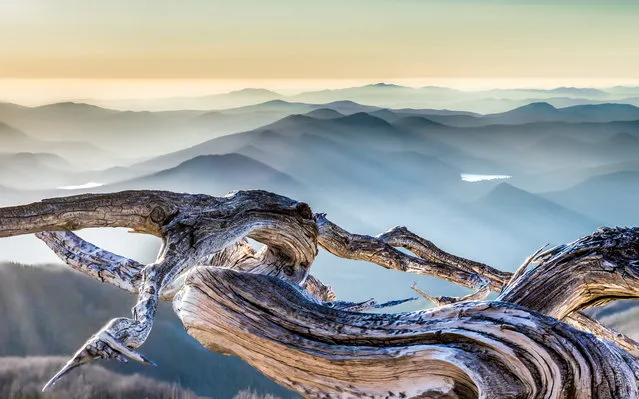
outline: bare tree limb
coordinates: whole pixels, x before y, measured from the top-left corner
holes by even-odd
[[[434,297],[420,290],[414,285],[414,290],[437,306],[465,301],[482,300],[488,296],[490,290],[500,292],[514,284],[527,270],[530,264],[536,262],[543,256],[548,256],[552,253],[567,249],[566,245],[542,253],[546,245],[526,259],[514,274],[503,272],[489,266],[451,255],[436,247],[433,243],[418,236],[403,227],[394,228],[376,237],[352,234],[340,228],[326,218],[324,214],[318,214],[319,244],[333,254],[344,258],[368,261],[392,269],[421,274],[432,275],[477,290],[471,294],[461,297]],[[581,306],[558,318],[565,319],[573,326],[588,332],[597,331],[599,335],[620,345],[625,348],[631,348],[630,353],[639,353],[639,345],[635,345],[634,341],[600,324],[596,328],[588,321],[589,317],[580,312]],[[554,272],[554,263],[547,266],[547,276],[535,276],[533,280],[526,278],[528,284],[535,280],[536,287],[533,302],[541,304],[547,304],[545,297],[551,284],[545,282]],[[396,250],[391,246],[402,246],[424,259],[416,258]],[[571,293],[579,295],[565,286],[556,290],[567,295]],[[569,279],[563,279],[564,283],[582,275],[576,270]],[[500,301],[511,301],[502,294]],[[433,261],[438,272],[433,273]],[[602,304],[605,300],[590,305]],[[519,298],[521,293],[512,296]],[[456,273],[448,272],[452,268]],[[485,280],[491,281],[487,286]],[[410,263],[411,267],[403,266]]]
[[[489,282],[492,290],[497,291],[510,278],[511,273],[501,271],[485,264],[456,256],[440,249],[430,241],[423,238],[411,232],[405,227],[397,227],[377,236],[377,238],[394,247],[402,247],[409,250],[424,260],[447,265],[462,270],[466,270],[481,276]]]
[[[137,231],[163,237],[163,247],[155,262],[145,267],[137,275],[140,280],[137,303],[132,310],[132,318],[113,319],[84,345],[69,362],[45,387],[49,387],[70,370],[93,359],[100,358],[112,358],[122,360],[127,356],[148,364],[149,360],[135,351],[146,339],[150,331],[161,292],[190,267],[196,265],[201,258],[218,252],[244,238],[249,237],[265,244],[263,252],[259,254],[253,267],[264,273],[297,283],[303,283],[307,278],[309,268],[317,253],[317,228],[309,205],[263,191],[238,192],[222,197],[216,197],[155,191],[129,191],[120,193],[87,195],[47,200],[19,207],[0,208],[0,237],[49,231],[73,230],[91,227],[127,227]],[[112,271],[106,274],[112,282],[117,281],[124,289],[129,289],[136,284],[130,275],[138,265],[127,262],[130,270],[122,271],[124,278],[116,278]],[[44,236],[61,254],[75,245],[84,244],[66,235],[70,242],[59,241],[60,236]],[[83,269],[90,275],[98,269],[107,273],[109,267],[94,264]],[[85,246],[81,252],[85,258],[88,251],[99,251]],[[115,261],[127,263],[124,259],[112,257]],[[101,256],[112,256],[104,252],[97,252]]]
[[[111,284],[131,293],[137,294],[142,280],[140,273],[145,266],[135,260],[118,255],[98,247],[69,231],[47,232],[36,233],[36,237],[42,240],[63,261],[74,269],[101,282]],[[234,244],[199,260],[197,265],[227,267],[235,270],[252,271],[257,258],[253,248],[246,239],[241,239]],[[304,283],[303,288],[323,302],[330,302],[335,300],[336,296],[331,287],[324,284],[318,279],[310,274]],[[161,300],[172,300],[174,294],[183,286],[183,281],[175,280],[170,286],[165,287],[160,297]]]
[[[461,263],[451,264],[440,262],[440,258],[428,255],[426,259],[403,253],[382,238],[350,233],[328,220],[324,214],[317,214],[316,218],[319,231],[318,242],[320,246],[336,256],[349,259],[360,260],[374,263],[389,269],[438,277],[469,288],[479,288],[485,284],[486,278],[475,271],[464,266],[460,266]],[[496,279],[491,281],[491,285],[501,288],[501,284],[506,279],[496,278],[498,274],[491,271],[489,275]],[[397,245],[401,244],[406,245],[407,240],[394,239],[392,235],[385,237]]]
[[[476,303],[466,302],[422,312],[395,314],[370,314],[347,312],[330,309],[308,300],[295,286],[278,279],[224,269],[197,268],[190,273],[184,289],[174,299],[174,308],[189,333],[209,349],[224,353],[237,355],[282,385],[307,397],[381,397],[532,398],[628,398],[637,396],[637,362],[620,348],[545,316],[514,304],[493,302]]]
[[[100,227],[121,227],[130,228],[138,232],[162,236],[162,227],[169,223],[178,211],[178,203],[183,195],[168,192],[150,191],[127,191],[122,193],[104,194],[90,194],[68,197],[49,199],[43,201],[21,206],[0,208],[0,237],[4,237],[49,231],[61,231]]]
[[[86,342],[45,388],[74,368],[97,358],[152,362],[136,350],[151,332],[158,300],[174,298],[174,308],[194,337],[211,349],[240,356],[282,384],[308,397],[347,396],[481,397],[624,398],[637,396],[638,344],[579,311],[620,298],[639,298],[639,228],[603,228],[570,244],[536,252],[513,274],[447,253],[401,226],[375,237],[349,233],[319,214],[314,215],[307,204],[263,191],[243,191],[220,197],[150,191],[130,191],[121,193],[89,195],[48,200],[19,207],[0,208],[0,237],[34,233],[71,267],[91,277],[132,292],[139,296],[130,318],[114,318]],[[439,277],[476,291],[463,297],[432,297],[413,286],[415,290],[441,307],[431,311],[389,315],[354,312],[393,306],[415,298],[379,304],[373,300],[355,303],[336,300],[332,289],[308,274],[319,245],[338,257],[368,261],[390,269]],[[123,227],[162,238],[163,246],[155,262],[147,266],[99,248],[68,231],[89,227]],[[497,301],[481,302],[491,291],[501,292]],[[265,245],[257,251],[249,244],[249,237]],[[578,331],[557,320],[563,320],[587,332]]]
[[[133,293],[137,292],[141,282],[140,273],[145,266],[140,263],[102,249],[86,241],[69,231],[61,232],[45,232],[35,233],[37,237],[50,247],[57,256],[74,269],[99,281],[108,283]]]
[[[498,300],[516,303],[555,318],[562,319],[575,312],[622,298],[639,298],[639,228],[600,228],[594,233],[568,244],[555,247],[537,255],[530,263],[536,267],[523,274],[504,289]]]
[[[444,296],[440,296],[434,297],[426,293],[417,287],[416,281],[411,287],[411,288],[423,297],[431,302],[436,306],[441,306],[461,302],[476,301],[480,301],[486,299],[490,293],[490,288],[487,280],[483,286],[482,286],[476,291],[464,296],[458,297]]]
[[[324,305],[331,308],[340,310],[345,311],[361,312],[366,310],[387,308],[397,306],[417,299],[415,296],[410,298],[388,301],[389,302],[379,303],[372,298],[368,300],[360,302],[337,301],[329,302],[325,302]]]
[[[336,295],[332,288],[328,286],[323,283],[318,279],[311,275],[309,275],[303,286],[303,288],[323,302],[328,302],[335,301]]]
[[[510,278],[507,284],[502,287],[502,289],[511,284],[520,277],[527,271],[528,267],[532,261],[534,259],[550,244],[545,244],[532,255],[525,259],[525,260]]]

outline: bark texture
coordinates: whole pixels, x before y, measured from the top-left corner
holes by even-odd
[[[635,359],[618,347],[572,328],[554,319],[513,304],[496,302],[470,302],[440,307],[429,311],[399,314],[368,314],[334,310],[308,300],[299,289],[286,282],[269,277],[213,268],[197,268],[190,273],[185,287],[174,300],[174,308],[190,334],[211,350],[239,356],[282,385],[308,397],[355,397],[544,398],[607,397],[632,398],[637,396],[636,374],[639,370]]]
[[[440,398],[637,398],[638,347],[634,341],[604,326],[580,311],[618,299],[639,296],[639,228],[603,228],[574,242],[546,250],[541,249],[524,261],[515,273],[504,272],[490,266],[450,254],[401,226],[374,237],[350,233],[328,220],[325,214],[314,214],[307,204],[264,191],[240,191],[221,197],[154,191],[130,191],[52,199],[17,207],[0,208],[0,237],[34,233],[71,267],[101,282],[112,284],[138,296],[130,318],[115,318],[89,339],[46,386],[45,390],[72,369],[97,358],[154,363],[136,350],[150,334],[158,300],[171,300],[187,331],[209,349],[241,357],[275,381],[307,397]],[[435,309],[415,313],[374,314],[361,311],[393,306],[416,298],[402,299],[379,304],[373,299],[359,303],[339,301],[332,289],[308,273],[319,246],[338,257],[367,261],[390,269],[439,277],[473,290],[463,297],[433,297],[413,285],[413,289],[436,305]],[[155,262],[145,265],[94,246],[69,231],[91,227],[123,227],[162,238],[163,245]],[[499,294],[495,301],[484,301],[491,291]],[[255,250],[248,238],[264,244]]]

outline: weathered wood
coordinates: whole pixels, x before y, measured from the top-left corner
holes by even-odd
[[[368,261],[386,268],[413,273],[431,275],[477,290],[473,293],[460,297],[452,297],[446,296],[434,297],[422,291],[414,284],[412,288],[437,306],[459,302],[484,299],[489,295],[488,289],[500,293],[507,288],[512,289],[516,281],[528,271],[531,263],[538,262],[542,255],[547,256],[567,246],[563,245],[542,253],[547,244],[525,260],[515,273],[503,272],[484,264],[452,255],[436,247],[433,243],[418,236],[404,227],[397,227],[375,237],[350,233],[328,220],[325,214],[318,214],[319,237],[318,244],[335,255],[344,258]],[[570,290],[569,284],[582,275],[577,271],[572,270],[572,266],[564,267],[564,274],[569,275],[567,279],[561,279],[554,275],[557,262],[547,264],[545,268],[541,268],[534,278],[526,278],[521,285],[517,282],[519,292],[511,296],[520,299],[522,287],[535,286],[530,291],[535,293],[531,302],[552,307],[551,303],[546,301],[545,297],[553,292],[562,294],[564,299],[575,292]],[[628,337],[600,324],[594,325],[589,317],[579,311],[585,306],[578,306],[559,317],[575,327],[613,341],[633,354],[639,354],[639,345]],[[580,244],[591,239],[585,237],[571,244],[573,255]],[[393,246],[401,246],[413,252],[417,257],[396,250]],[[502,293],[501,301],[510,301],[506,293]],[[580,251],[593,250],[590,243]],[[617,241],[609,240],[607,246],[612,246]],[[556,282],[564,286],[559,287],[552,282]],[[602,231],[612,230],[603,228]]]
[[[377,237],[350,233],[328,220],[325,214],[316,214],[319,231],[319,245],[334,255],[344,258],[371,262],[386,268],[406,272],[428,275],[444,279],[466,287],[479,289],[484,286],[487,279],[496,290],[501,288],[504,282],[510,277],[510,273],[501,272],[480,263],[464,260],[439,250],[433,251],[434,245],[426,245],[426,241],[421,242],[413,240],[413,235],[405,229],[394,229]],[[396,249],[395,246],[404,246],[419,256],[412,256]],[[486,276],[479,273],[486,270]]]
[[[461,270],[467,270],[475,273],[481,276],[489,282],[489,286],[496,290],[502,286],[511,275],[511,273],[502,271],[485,264],[451,254],[439,248],[432,242],[421,237],[410,231],[405,227],[400,226],[392,229],[376,237],[384,242],[395,247],[402,247],[407,249],[426,261],[431,261]],[[485,284],[482,280],[480,287]]]
[[[483,300],[487,298],[490,293],[490,287],[488,281],[486,280],[485,284],[476,291],[464,296],[458,297],[444,296],[440,296],[434,297],[430,295],[418,288],[415,281],[411,287],[411,288],[423,297],[432,302],[435,306],[439,306],[451,304],[460,302],[477,301]]]
[[[128,191],[114,194],[94,194],[46,200],[24,206],[0,208],[0,237],[49,231],[73,230],[91,227],[127,227],[139,232],[160,236],[164,244],[155,262],[144,267],[136,276],[141,282],[138,289],[138,301],[132,310],[132,318],[117,318],[112,320],[86,343],[67,364],[45,387],[49,387],[70,370],[95,358],[111,358],[123,360],[125,355],[144,363],[149,363],[148,359],[133,350],[145,341],[152,328],[153,320],[161,292],[183,273],[205,256],[216,253],[247,236],[265,244],[264,251],[256,258],[253,266],[261,272],[298,283],[303,283],[307,277],[310,266],[317,253],[317,228],[309,205],[265,191],[240,191],[221,197],[154,191]],[[120,285],[127,290],[135,282],[122,280]],[[91,273],[96,267],[86,266],[84,270]],[[58,250],[63,251],[64,245],[58,242]],[[104,271],[108,269],[102,265],[97,267]],[[112,272],[109,277],[113,282],[115,277]]]
[[[69,231],[36,232],[36,237],[43,241],[57,256],[74,269],[97,280],[111,284],[129,292],[136,293],[141,283],[141,277],[140,273],[145,266],[137,261],[113,253],[98,247]]]
[[[278,382],[308,397],[439,397],[628,398],[637,396],[638,344],[579,312],[583,309],[620,298],[636,298],[639,292],[639,228],[603,229],[570,244],[535,253],[513,274],[447,253],[401,226],[375,237],[349,233],[320,214],[314,215],[307,204],[264,191],[240,191],[221,197],[152,191],[132,191],[52,199],[17,207],[0,208],[0,237],[34,233],[75,270],[138,295],[131,318],[114,318],[90,339],[44,389],[75,367],[97,358],[151,362],[136,350],[150,334],[158,300],[173,298],[174,308],[191,334],[211,349],[240,356]],[[463,297],[433,297],[413,287],[440,307],[430,311],[389,315],[355,313],[360,310],[393,306],[413,298],[379,304],[373,300],[356,303],[338,301],[332,289],[308,274],[319,245],[338,257],[368,261],[390,269],[439,277],[476,291]],[[90,227],[123,227],[162,238],[163,244],[155,263],[145,265],[99,248],[68,231]],[[498,301],[472,302],[486,297],[490,291],[499,292]],[[265,245],[257,251],[248,243],[248,237]],[[561,319],[583,331],[567,326]]]
[[[166,225],[178,211],[176,204],[183,196],[175,193],[151,191],[128,191],[111,194],[91,194],[42,200],[43,201],[21,206],[0,208],[0,237],[4,237],[49,231],[77,230],[85,228],[108,227],[121,227],[130,228],[138,232],[162,236],[162,226]]]
[[[336,295],[332,288],[324,284],[318,279],[311,275],[310,274],[303,286],[303,288],[323,302],[328,302],[336,300]]]
[[[598,321],[583,313],[579,312],[575,312],[566,317],[562,321],[576,328],[594,335],[601,339],[613,342],[628,352],[632,356],[639,359],[639,343],[627,336],[614,330],[602,325]]]
[[[214,268],[198,268],[191,271],[184,287],[174,299],[174,309],[191,335],[211,350],[239,356],[277,382],[307,397],[436,398],[637,398],[636,374],[639,370],[636,360],[613,344],[601,341],[592,335],[574,329],[554,319],[513,304],[497,302],[461,303],[421,312],[397,314],[371,314],[347,312],[331,309],[308,300],[295,285],[270,277]]]
[[[575,312],[593,306],[597,306],[621,298],[639,298],[639,228],[600,228],[594,233],[568,244],[552,248],[535,256],[530,262],[533,267],[506,286],[498,300],[516,303],[558,319],[562,319]]]

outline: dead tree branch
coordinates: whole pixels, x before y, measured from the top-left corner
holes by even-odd
[[[114,318],[86,342],[45,388],[74,368],[97,358],[152,362],[136,350],[151,332],[158,301],[173,299],[174,308],[191,334],[211,350],[238,355],[278,382],[308,397],[462,397],[625,398],[637,396],[638,344],[579,312],[584,309],[621,298],[636,298],[639,293],[639,228],[602,229],[575,242],[531,255],[514,275],[446,252],[401,226],[375,237],[349,233],[301,202],[263,191],[240,191],[221,197],[153,191],[130,191],[53,199],[16,207],[0,208],[0,237],[36,233],[62,260],[80,272],[138,295],[131,318]],[[475,290],[464,297],[432,297],[415,287],[416,291],[439,306],[435,309],[416,313],[368,314],[355,311],[392,306],[415,298],[379,304],[373,300],[356,303],[338,301],[332,289],[308,274],[319,245],[337,257],[368,261],[393,270],[434,276]],[[68,231],[92,227],[123,227],[162,238],[163,245],[155,261],[148,266],[101,249]],[[485,299],[490,291],[501,293],[496,301],[472,302]],[[249,244],[249,237],[265,245],[257,251]],[[582,330],[575,330],[560,319]]]
[[[282,385],[307,397],[351,397],[546,398],[628,398],[637,396],[637,361],[620,348],[553,319],[514,304],[495,302],[465,302],[417,313],[373,314],[346,312],[321,306],[308,300],[293,285],[270,277],[212,268],[197,268],[190,273],[185,287],[174,300],[174,308],[190,334],[211,350],[237,355]]]

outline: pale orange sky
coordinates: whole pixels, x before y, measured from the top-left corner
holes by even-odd
[[[522,79],[552,79],[556,78],[621,80],[639,78],[639,2],[630,0],[601,1],[500,0],[325,0],[319,1],[297,0],[241,0],[227,1],[205,0],[112,0],[107,2],[94,0],[8,0],[0,2],[0,78],[171,79],[440,79],[461,78]]]

